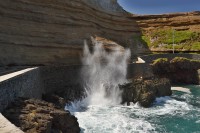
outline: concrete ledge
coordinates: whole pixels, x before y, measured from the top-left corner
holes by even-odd
[[[7,106],[17,98],[19,97],[32,98],[40,98],[42,97],[43,85],[41,84],[40,73],[39,68],[29,68],[27,69],[26,69],[8,74],[1,76],[0,77],[0,112],[4,110]]]
[[[25,133],[22,131],[10,122],[0,113],[0,133]]]
[[[1,76],[0,77],[0,82],[4,81],[17,76],[32,70],[38,68],[36,67],[34,68],[29,68],[19,71],[8,74]]]

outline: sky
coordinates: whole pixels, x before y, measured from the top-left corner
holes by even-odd
[[[200,0],[118,0],[119,3],[125,10],[134,14],[162,14],[166,13],[181,12],[199,11],[200,11]]]

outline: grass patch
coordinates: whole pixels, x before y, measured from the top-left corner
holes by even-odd
[[[152,31],[147,34],[145,34],[140,38],[151,48],[158,48],[173,49],[173,30],[171,29],[167,29],[165,30],[156,30]],[[200,32],[195,32],[187,30],[185,31],[174,31],[174,38],[175,50],[178,50],[193,51],[191,50],[196,51],[200,50]]]
[[[164,64],[168,62],[168,59],[166,58],[159,58],[153,61],[153,65],[160,64],[160,63]]]

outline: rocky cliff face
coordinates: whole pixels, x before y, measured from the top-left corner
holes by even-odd
[[[85,39],[92,48],[91,37],[98,38],[105,38],[100,40],[105,43],[108,48],[112,49],[114,44],[118,44],[124,47],[130,47],[132,52],[132,57],[138,54],[149,52],[149,46],[151,50],[155,50],[154,44],[148,43],[155,40],[155,37],[151,37],[151,33],[158,29],[168,29],[175,28],[178,30],[187,30],[196,32],[200,30],[199,23],[200,23],[199,12],[164,15],[150,15],[140,16],[132,15],[123,10],[117,2],[117,0],[41,0],[8,0],[4,1],[0,1],[0,60],[0,65],[46,65],[55,64],[64,65],[79,64],[83,46]],[[200,40],[197,33],[197,37],[193,46],[193,49],[198,48]],[[164,47],[164,52],[166,49],[166,45],[162,45],[157,49],[159,50]],[[140,36],[142,31],[144,34],[144,38]],[[155,46],[162,44],[159,41]],[[192,41],[186,41],[189,43]]]
[[[134,19],[128,17],[131,16],[127,13],[118,5],[117,0],[53,0],[8,0],[6,1],[0,1],[0,58],[0,65],[33,65],[40,64],[44,65],[55,64],[76,64],[80,63],[80,58],[82,51],[84,40],[88,40],[89,45],[91,36],[95,37],[96,36],[111,40],[125,47],[130,47],[133,49],[139,49],[132,44],[132,36],[139,33],[140,31],[138,26]],[[141,48],[140,48],[142,50],[146,50]]]
[[[163,29],[169,28],[173,28],[179,30],[187,30],[196,31],[200,31],[200,11],[195,11],[197,12],[179,13],[169,14],[155,15],[151,15],[135,16],[133,17],[138,19],[137,21],[139,25],[144,32],[146,32],[157,29],[160,29],[165,28]]]
[[[128,106],[130,103],[131,102],[135,103],[138,102],[141,106],[146,107],[150,107],[154,101],[156,97],[170,96],[172,94],[170,81],[168,79],[164,78],[159,78],[151,77],[151,79],[133,79],[132,82],[128,83],[126,83],[123,85],[119,85],[120,89],[123,90],[122,97],[122,104],[127,103]]]
[[[160,58],[154,61],[154,62],[152,65],[153,70],[154,74],[160,77],[164,77],[170,79],[171,83],[176,84],[200,84],[200,78],[198,72],[198,71],[200,68],[200,61],[198,60],[193,60],[181,57],[175,57],[174,59],[170,60],[169,60],[166,58]]]
[[[9,106],[3,113],[4,116],[23,131],[26,133],[78,133],[80,132],[80,128],[76,117],[72,115],[71,115],[69,111],[64,111],[63,108],[60,108],[51,103],[46,102],[41,100],[31,99],[18,99]]]
[[[156,15],[132,16],[137,20],[137,22],[142,31],[143,35],[142,41],[141,42],[148,44],[149,47],[151,51],[170,51],[172,50],[173,38],[173,33],[174,35],[174,43],[176,44],[175,49],[178,51],[200,51],[200,11],[195,11],[197,12],[181,13],[170,14]]]

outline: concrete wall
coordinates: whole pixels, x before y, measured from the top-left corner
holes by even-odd
[[[67,93],[66,95],[76,97],[80,95],[80,89],[83,89],[81,75],[81,71],[85,71],[83,70],[88,68],[87,67],[86,65],[82,70],[82,66],[76,65],[74,66],[46,66],[34,69],[25,73],[21,74],[17,76],[0,82],[0,111],[1,111],[7,107],[9,103],[10,103],[19,97],[34,98],[41,98],[43,94],[51,93],[57,91],[65,89]],[[151,76],[152,72],[151,69],[148,64],[129,64],[128,67],[128,71],[127,78],[140,77],[144,77]]]
[[[171,60],[172,59],[176,57],[183,57],[191,59],[200,60],[200,54],[184,54],[186,53],[181,54],[177,53],[173,54],[172,53],[170,54],[155,54],[142,56],[139,58],[143,59],[146,63],[152,63],[154,59],[155,60],[159,58],[167,58]]]
[[[43,86],[41,82],[40,75],[40,70],[37,68],[32,70],[21,74],[11,78],[4,80],[0,82],[0,112],[5,108],[13,101],[18,97],[36,98],[41,98],[43,89]]]

